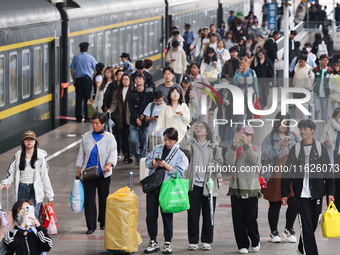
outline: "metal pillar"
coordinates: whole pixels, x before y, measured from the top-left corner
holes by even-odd
[[[287,88],[289,87],[289,7],[290,5],[288,0],[285,0],[284,5],[284,76],[283,74],[284,82],[284,87]]]

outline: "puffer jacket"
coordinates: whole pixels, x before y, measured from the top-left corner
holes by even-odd
[[[36,204],[43,202],[44,195],[45,193],[49,201],[53,201],[54,193],[50,181],[48,174],[49,168],[46,159],[47,153],[43,150],[38,148],[38,158],[35,163],[35,173],[33,186],[34,186]],[[1,184],[6,184],[4,185],[10,186],[14,182],[15,186],[15,190],[16,200],[18,199],[18,192],[20,177],[20,171],[19,167],[21,154],[21,150],[18,150],[11,162],[9,167],[7,171],[7,178],[1,181]]]

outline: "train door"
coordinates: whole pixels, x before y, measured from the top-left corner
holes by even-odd
[[[52,68],[53,72],[52,79],[52,91],[53,95],[52,106],[52,128],[56,128],[61,125],[60,124],[60,38],[56,37],[54,41],[53,47],[52,50]]]

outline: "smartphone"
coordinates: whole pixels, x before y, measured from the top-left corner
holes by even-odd
[[[153,117],[158,118],[160,116],[155,116]]]
[[[285,136],[284,140],[289,141],[290,140],[290,136]]]
[[[30,205],[31,206],[26,206],[26,213],[27,211],[26,218],[26,225],[30,225],[30,226],[32,225],[32,221],[31,218],[35,218],[34,211],[34,206]]]
[[[163,160],[157,157],[155,157],[155,160],[157,161],[161,161]]]

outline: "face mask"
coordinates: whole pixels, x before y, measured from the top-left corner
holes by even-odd
[[[21,225],[22,221],[22,213],[19,213],[17,216],[17,220]]]
[[[305,49],[309,52],[311,52],[311,48],[307,48]]]
[[[337,120],[338,124],[340,124],[340,119]]]

